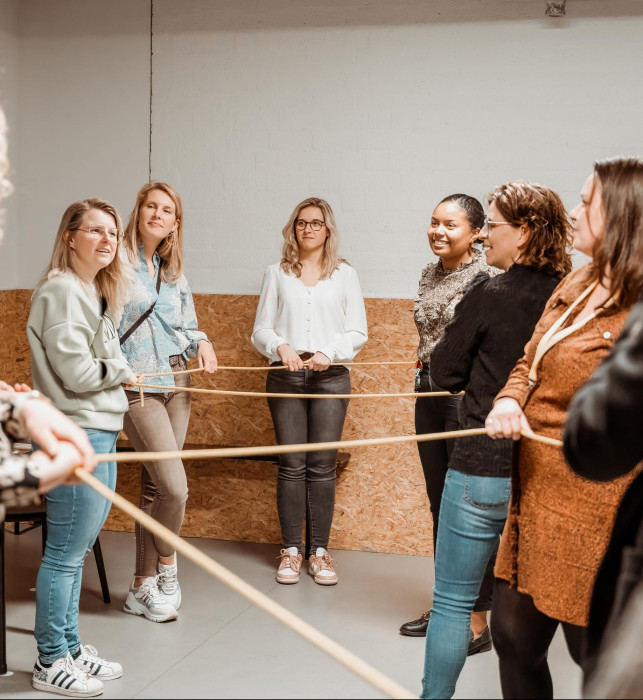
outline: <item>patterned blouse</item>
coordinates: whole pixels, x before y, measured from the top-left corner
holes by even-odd
[[[39,485],[38,470],[30,455],[12,455],[12,445],[14,440],[26,437],[15,414],[14,398],[11,394],[2,392],[0,396],[0,524],[4,519],[5,507],[29,505],[37,501],[37,490]]]
[[[447,325],[451,321],[455,309],[469,284],[479,272],[485,272],[492,276],[498,275],[501,271],[488,265],[483,251],[476,249],[473,260],[453,270],[447,270],[442,265],[442,261],[427,264],[422,273],[417,296],[415,297],[414,318],[419,334],[418,358],[426,368],[430,360],[431,352],[442,336]]]
[[[156,284],[159,273],[160,258],[156,252],[153,257],[155,275],[151,278],[145,259],[143,245],[139,244],[140,266],[135,272],[136,276],[131,298],[124,307],[119,330],[120,337],[157,301],[153,311],[122,345],[122,353],[135,374],[167,372],[173,371],[169,361],[170,356],[181,355],[186,359],[197,355],[197,343],[202,340],[209,341],[205,333],[199,331],[193,300],[186,278],[182,274],[178,281],[171,283],[162,282],[157,297]],[[154,377],[150,382],[171,388],[175,386],[173,376]],[[158,393],[164,390],[146,389],[149,393]]]

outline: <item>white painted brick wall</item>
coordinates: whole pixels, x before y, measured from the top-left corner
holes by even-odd
[[[347,20],[355,6],[339,2],[302,3],[297,0],[259,3],[225,3],[197,0],[177,5],[171,0],[156,0],[155,24],[153,173],[181,183],[193,201],[186,214],[187,238],[221,253],[212,288],[191,284],[199,292],[258,293],[263,265],[277,259],[282,228],[296,202],[312,194],[329,199],[340,225],[343,253],[356,266],[366,296],[413,297],[421,267],[431,257],[425,234],[432,207],[445,195],[460,190],[482,197],[494,184],[514,178],[533,179],[558,188],[570,208],[595,158],[641,151],[642,100],[640,87],[643,61],[642,17],[605,17],[596,3],[569,3],[569,19],[556,22],[544,18],[544,3],[522,2],[509,20],[501,20],[504,2],[464,3],[470,21],[438,21],[440,8],[448,15],[455,2],[404,2],[405,24],[395,20],[396,3],[369,3],[378,13],[372,25],[365,9],[358,25]],[[433,6],[435,23],[411,22],[414,16],[427,18],[427,4]],[[222,189],[212,185],[212,167],[224,176]],[[188,272],[204,263],[188,253]],[[636,4],[620,4],[621,12]],[[241,5],[254,11],[244,16]]]
[[[187,273],[194,292],[258,294],[264,267],[278,259],[282,228],[296,202],[310,195],[325,197],[334,207],[342,238],[342,253],[355,265],[367,297],[413,297],[421,267],[431,258],[425,231],[433,207],[443,196],[459,190],[481,197],[496,184],[519,176],[555,187],[571,208],[594,159],[619,154],[641,154],[643,36],[643,10],[638,0],[569,0],[567,19],[545,19],[543,0],[408,0],[404,2],[323,0],[154,0],[154,40],[152,177],[171,181],[184,196]],[[115,201],[126,219],[138,187],[147,179],[149,3],[120,0],[31,0],[20,5],[20,135],[19,254],[15,263],[15,286],[31,286],[46,262],[62,207],[76,198],[96,193]]]

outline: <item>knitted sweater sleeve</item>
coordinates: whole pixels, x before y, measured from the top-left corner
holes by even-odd
[[[484,310],[485,300],[485,285],[491,277],[486,273],[481,271],[473,280],[455,309],[453,317],[446,327],[442,337],[431,353],[430,371],[432,380],[439,386],[452,392],[458,392],[464,389],[469,382],[471,369],[483,335],[483,325],[486,314]]]

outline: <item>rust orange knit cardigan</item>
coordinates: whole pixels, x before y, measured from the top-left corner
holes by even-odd
[[[537,608],[550,617],[580,626],[587,625],[590,600],[597,571],[608,544],[618,506],[634,474],[606,483],[591,482],[576,475],[565,461],[561,449],[524,439],[517,450],[512,477],[512,499],[498,554],[495,574],[520,591],[531,596]],[[571,399],[607,354],[620,333],[628,312],[600,313],[581,328],[557,343],[542,357],[535,386],[529,387],[528,376],[538,343],[543,335],[590,283],[588,266],[571,272],[555,290],[547,305],[522,358],[511,373],[507,382],[496,398],[512,397],[521,404],[532,429],[537,433],[560,439]],[[571,325],[583,306],[583,302],[572,313],[563,327]]]

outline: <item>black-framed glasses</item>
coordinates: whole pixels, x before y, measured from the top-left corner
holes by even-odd
[[[319,220],[315,220],[308,222],[304,220],[298,219],[295,222],[295,226],[296,230],[301,231],[305,231],[308,225],[314,232],[319,232],[326,222]]]
[[[118,241],[122,239],[122,234],[116,229],[110,228],[103,226],[92,226],[88,228],[78,227],[72,230],[79,230],[88,233],[92,238],[99,240],[106,235],[110,241]]]

